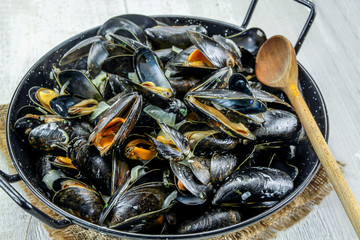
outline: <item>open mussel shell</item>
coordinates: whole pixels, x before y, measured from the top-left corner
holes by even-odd
[[[153,18],[145,15],[137,14],[125,14],[120,16],[118,16],[124,19],[126,19],[134,23],[144,30],[158,25],[157,21]]]
[[[64,179],[59,179],[54,182],[54,186],[59,184],[59,187],[54,188],[54,190],[60,188],[53,197],[53,201],[56,205],[60,207],[66,211],[76,216],[86,220],[93,223],[97,223],[102,210],[104,205],[104,203],[100,195],[96,191],[85,184],[73,179],[63,178]]]
[[[214,35],[212,38],[217,42],[223,46],[232,57],[234,60],[237,66],[239,66],[240,70],[242,71],[243,69],[241,61],[241,57],[242,55],[240,50],[238,46],[230,39],[224,37],[220,35]]]
[[[129,79],[125,78],[119,78],[120,83],[129,91],[137,92],[145,98],[147,102],[148,102],[154,105],[165,108],[169,105],[170,98],[166,97],[164,94],[160,94],[159,92],[151,90],[151,88],[144,87],[144,86]]]
[[[115,34],[109,34],[109,36],[115,44],[121,47],[127,51],[129,53],[134,53],[137,49],[142,47],[146,47],[147,46],[133,39]]]
[[[14,127],[16,132],[21,136],[26,138],[27,135],[35,128],[39,126],[43,123],[40,119],[32,117],[27,117],[25,116],[20,118],[15,122]]]
[[[263,121],[262,113],[266,111],[266,106],[261,102],[245,94],[240,92],[222,89],[214,89],[212,90],[189,92],[185,97],[185,101],[189,106],[191,110],[195,112],[198,116],[210,126],[231,136],[246,138],[253,141],[256,137],[250,132],[249,127],[256,126]]]
[[[140,83],[144,84],[150,82],[156,85],[152,89],[168,98],[173,96],[174,92],[169,82],[161,68],[158,60],[156,56],[153,51],[148,48],[139,48],[134,54],[134,60],[133,64]]]
[[[52,164],[55,168],[60,169],[68,176],[73,177],[79,177],[80,173],[80,172],[73,164],[70,158],[61,156],[52,156],[51,161],[52,159]]]
[[[165,66],[165,72],[166,76],[171,77],[184,76],[184,72],[177,70],[176,65],[184,66],[183,65],[183,64],[187,59],[192,52],[197,49],[195,46],[190,46],[174,56],[174,57],[167,62]],[[189,76],[194,76],[191,74],[189,74]],[[196,71],[192,71],[195,73],[196,73]],[[174,65],[175,63],[175,67]]]
[[[210,74],[203,82],[192,89],[190,90],[193,91],[199,91],[211,89],[222,89],[227,88],[229,84],[230,76],[232,76],[233,71],[231,67],[224,67]]]
[[[118,75],[118,76],[127,78],[129,72],[134,72],[133,61],[133,55],[128,54],[124,54],[122,55],[118,55],[109,57],[104,60],[101,66],[101,70],[112,74]]]
[[[276,201],[281,199],[293,190],[293,182],[289,175],[282,171],[277,169],[262,167],[250,167],[252,168],[247,168],[237,171],[230,176],[229,180],[224,183],[217,191],[213,200],[213,204],[217,205],[238,206],[242,204],[257,202]]]
[[[75,70],[63,70],[65,71],[61,71],[58,75],[58,82],[60,86],[65,88],[65,91],[72,95],[76,97],[79,97],[85,99],[94,99],[98,101],[102,101],[102,96],[98,89],[96,87],[92,82],[86,75],[79,71]]]
[[[136,166],[131,169],[131,173],[130,177],[126,177],[125,181],[119,186],[111,196],[99,219],[99,225],[108,224],[108,218],[111,218],[111,212],[113,212],[113,209],[126,191],[127,191],[131,188],[145,184],[156,182],[163,182],[163,172],[158,169],[149,170],[144,166]]]
[[[123,151],[126,158],[131,160],[148,161],[152,160],[153,159],[157,156],[157,152],[152,141],[147,136],[140,134],[130,134],[124,141],[123,145],[124,147]]]
[[[264,31],[258,28],[251,28],[244,31],[234,35],[228,37],[228,39],[230,39],[236,43],[239,48],[243,48],[250,52],[254,55],[256,55],[261,46],[266,40],[267,39],[265,34]]]
[[[267,105],[268,108],[280,109],[292,112],[294,112],[294,110],[290,104],[284,101],[275,95],[270,93],[263,90],[257,89],[255,88],[251,90],[255,98],[263,102]]]
[[[38,106],[50,113],[54,113],[53,112],[49,106],[51,99],[60,95],[59,93],[51,89],[46,88],[38,86],[34,86],[29,89],[28,93],[30,100]]]
[[[188,129],[192,131],[186,131],[184,134],[187,138],[194,155],[199,156],[211,156],[215,153],[222,153],[233,150],[237,146],[239,142],[238,138],[235,138],[228,135],[212,129],[208,130],[203,130],[199,129],[195,130]],[[204,123],[199,124],[195,124],[201,127]],[[185,127],[182,128],[185,129]]]
[[[229,109],[235,111],[245,114],[253,114],[264,113],[267,109],[265,104],[255,99],[247,94],[241,92],[224,89],[214,89],[210,90],[202,91],[197,91],[193,93],[188,93],[194,96],[198,99],[202,99],[205,101],[211,101],[219,105]]]
[[[159,140],[159,136],[157,139],[153,137],[149,136],[152,141],[157,152],[159,157],[166,160],[177,162],[182,161],[189,155],[191,151],[190,146],[187,139],[178,131],[172,127],[166,124],[159,122],[161,129],[164,133],[165,136],[161,136],[166,142]]]
[[[186,221],[180,225],[177,231],[178,234],[186,234],[209,231],[220,228],[230,226],[237,223],[241,222],[241,216],[237,210],[229,209],[215,208],[217,209],[211,209],[201,213],[195,218]]]
[[[167,62],[176,55],[176,52],[171,48],[166,48],[164,49],[160,49],[153,52],[156,54],[156,55],[161,61],[165,66]]]
[[[109,57],[109,53],[106,46],[108,43],[105,41],[98,41],[94,43],[93,44],[90,49],[89,52],[87,60],[87,69],[91,77],[94,78],[99,74],[101,70],[101,66],[105,60]]]
[[[82,58],[88,56],[91,46],[96,42],[100,42],[98,41],[106,40],[101,36],[93,36],[82,41],[77,44],[65,53],[61,59],[60,58],[59,65],[62,66],[68,64],[69,64]]]
[[[28,115],[36,116],[45,115],[49,113],[40,107],[32,105],[26,105],[22,107],[21,107],[17,113],[16,118],[18,119],[24,117]]]
[[[142,109],[142,96],[135,92],[124,95],[120,98],[104,113],[94,129],[94,132],[90,135],[89,139],[89,143],[95,145],[99,150],[101,155],[104,155],[116,145],[121,145],[124,140],[129,133],[135,125]]]
[[[203,34],[196,32],[192,31],[188,31],[188,33],[189,37],[192,42],[205,56],[215,67],[220,68],[228,66],[234,67],[235,66],[235,62],[234,58],[231,53],[225,49],[222,45],[209,37]]]
[[[183,164],[170,161],[170,166],[172,170],[176,177],[181,183],[189,193],[184,192],[181,188],[177,185],[179,192],[183,195],[181,198],[179,194],[178,200],[184,204],[201,204],[205,202],[208,198],[211,193],[213,188],[211,184],[205,185],[201,183],[193,173],[191,169]],[[187,199],[186,195],[190,195],[194,195],[188,199]],[[195,195],[196,200],[192,199]]]
[[[50,107],[53,112],[60,116],[64,118],[71,118],[78,117],[91,114],[97,107],[98,103],[99,102],[94,99],[82,99],[69,95],[62,95],[52,99],[50,102]]]
[[[145,45],[147,45],[147,41],[146,36],[143,30],[137,25],[131,21],[128,20],[120,17],[115,17],[108,20],[102,25],[98,31],[97,35],[100,35],[105,37],[107,34],[115,34],[133,39]]]
[[[187,33],[189,31],[193,31],[198,32],[203,34],[207,34],[207,30],[203,26],[197,25],[190,25],[186,26],[158,26],[146,29],[145,32],[148,37],[155,47],[159,49],[168,48],[175,46],[183,49],[188,47],[192,45],[192,43]]]

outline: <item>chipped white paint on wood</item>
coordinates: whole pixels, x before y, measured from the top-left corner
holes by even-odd
[[[155,14],[171,14],[192,15],[213,18],[240,25],[250,0],[184,0],[180,1],[162,0],[105,0],[101,1],[79,0],[46,1],[34,0],[2,0],[0,11],[0,90],[0,104],[8,103],[20,80],[34,63],[49,50],[66,39],[82,31],[101,24],[110,17],[126,13]],[[360,201],[360,123],[360,91],[359,76],[360,50],[359,46],[360,32],[360,1],[356,0],[341,1],[331,0],[314,0],[318,13],[312,28],[297,58],[310,73],[319,86],[327,104],[330,122],[330,136],[329,145],[336,159],[347,164],[344,174],[358,201]],[[336,195],[332,193],[302,221],[286,231],[279,233],[278,239],[356,239],[356,236]],[[306,9],[290,0],[260,0],[250,25],[263,28],[268,35],[281,34],[287,36],[294,44],[308,13]],[[48,239],[47,233],[38,221],[22,211],[4,192],[0,189],[0,238],[12,240],[25,239]],[[10,171],[0,155],[0,168],[10,173]]]

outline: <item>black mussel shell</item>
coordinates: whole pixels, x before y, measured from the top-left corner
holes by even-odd
[[[223,205],[236,206],[254,202],[275,201],[280,200],[293,190],[293,182],[289,175],[284,172],[277,169],[261,167],[253,167],[251,168],[246,168],[233,173],[230,177],[218,190],[212,202],[216,205]]]
[[[77,44],[65,53],[61,59],[60,58],[59,65],[62,66],[68,64],[69,64],[82,58],[88,55],[91,47],[95,42],[97,42],[105,40],[102,36],[93,36],[82,41]]]
[[[137,75],[141,83],[150,82],[154,83],[156,87],[164,88],[169,90],[169,97],[173,96],[174,93],[169,82],[161,68],[158,60],[156,56],[153,51],[148,48],[139,48],[134,54],[134,60],[133,64]]]
[[[51,150],[56,148],[65,149],[69,141],[69,135],[72,130],[67,124],[58,122],[54,122],[52,123],[48,123],[42,124],[38,126],[31,130],[28,136],[29,142],[33,147],[43,150]]]
[[[230,78],[231,77],[233,72],[231,67],[224,67],[210,74],[202,83],[198,85],[190,91],[200,91],[212,89],[223,89],[227,87],[228,87]]]
[[[191,169],[188,167],[180,163],[176,163],[172,161],[170,161],[170,166],[173,172],[186,189],[188,191],[197,198],[204,201],[193,201],[193,202],[202,204],[208,197],[211,194],[213,187],[211,184],[205,185],[201,183],[193,173]],[[185,203],[185,200],[181,202]]]
[[[160,49],[167,48],[174,46],[184,49],[192,45],[192,43],[189,38],[187,34],[188,31],[193,31],[198,32],[204,34],[208,34],[205,28],[199,25],[190,25],[188,26],[158,26],[151,28],[146,29],[145,32],[154,46]]]
[[[105,72],[117,75],[121,77],[129,78],[128,77],[128,73],[130,72],[134,72],[133,61],[133,56],[129,54],[125,55],[120,55],[112,56],[108,58],[103,62],[101,66],[101,70],[105,71]]]
[[[225,49],[222,45],[209,37],[203,34],[196,32],[192,31],[188,31],[188,34],[191,41],[206,57],[215,67],[220,68],[228,66],[234,67],[235,66],[235,62],[234,58],[230,52]]]
[[[118,17],[120,17],[128,20],[134,23],[144,30],[147,28],[150,28],[158,25],[157,21],[153,18],[145,15],[137,14],[125,14],[120,16]]]
[[[233,173],[240,163],[240,160],[236,155],[228,153],[229,154],[214,154],[211,159],[210,165],[211,177],[211,182],[214,183],[218,183],[222,182]]]
[[[140,113],[142,109],[142,96],[136,92],[132,92],[124,95],[120,98],[109,108],[106,111],[98,122],[89,138],[89,143],[94,144],[99,150],[102,156],[106,154],[116,145],[121,145],[124,140],[129,133],[135,125],[139,117]],[[96,142],[101,139],[103,132],[106,130],[107,126],[115,117],[121,117],[124,121],[121,126],[117,131],[110,143],[105,146],[99,146]]]
[[[298,117],[294,114],[290,112],[282,110],[274,109],[268,109],[263,115],[265,120],[259,128],[253,130],[253,134],[256,136],[257,140],[261,142],[272,141],[281,141],[293,139],[295,135],[299,132],[301,128],[301,124],[299,121]]]
[[[238,91],[246,94],[252,97],[254,96],[252,92],[252,90],[245,76],[239,73],[235,73],[230,77],[229,84],[228,86],[229,90]],[[258,99],[261,100],[263,99]]]
[[[98,89],[96,87],[92,82],[86,75],[79,71],[75,70],[63,70],[65,71],[61,71],[58,75],[58,82],[61,87],[65,84],[67,84],[65,91],[76,97],[79,97],[85,99],[94,99],[98,101],[102,101],[102,96]]]
[[[53,201],[56,205],[60,207],[66,211],[76,216],[86,220],[93,223],[97,223],[102,210],[104,206],[104,202],[99,194],[88,186],[79,182],[73,185],[71,184],[67,187],[57,191],[53,197]]]
[[[124,49],[129,53],[134,53],[137,49],[142,47],[146,47],[147,46],[137,41],[127,37],[118,35],[116,34],[109,34],[109,36],[113,41],[116,44]]]
[[[230,39],[236,43],[239,48],[244,48],[255,56],[263,43],[267,40],[266,36],[262,29],[256,28],[251,28],[244,31],[234,35],[228,37],[228,39]]]
[[[110,55],[106,48],[107,42],[105,41],[100,41],[96,42],[91,46],[87,60],[87,69],[91,77],[94,78],[99,74],[101,70],[101,66],[103,63],[109,56]]]
[[[100,35],[105,37],[107,34],[115,34],[133,39],[145,45],[147,45],[147,41],[146,36],[143,30],[137,25],[131,21],[128,20],[121,17],[115,17],[108,20],[102,25],[98,31],[97,35]]]
[[[21,117],[15,122],[14,126],[15,130],[20,136],[25,137],[31,132],[31,130],[40,125],[43,123],[41,120],[33,117]]]
[[[72,118],[91,114],[96,108],[98,103],[95,99],[83,99],[69,95],[62,95],[52,99],[50,102],[50,107],[52,111],[63,118]]]
[[[238,139],[223,133],[221,133],[215,130],[205,130],[203,131],[199,129],[198,131],[193,131],[185,132],[184,134],[188,139],[193,152],[197,156],[211,156],[215,153],[222,153],[230,151],[234,149],[238,145],[239,141]]]
[[[172,58],[176,55],[176,52],[171,48],[167,48],[165,49],[161,49],[154,51],[154,52],[159,59],[160,59],[163,64],[165,64]]]
[[[189,166],[191,170],[196,177],[202,184],[206,185],[210,183],[210,177],[211,179],[210,172],[210,159],[203,157],[199,157],[193,156],[195,157],[192,157],[188,160]]]
[[[181,224],[176,233],[180,234],[199,233],[229,226],[241,222],[241,217],[238,211],[230,209],[223,209],[217,208],[219,209],[212,209],[202,213],[196,218],[187,221]]]

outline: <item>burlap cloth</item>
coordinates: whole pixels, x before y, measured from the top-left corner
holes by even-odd
[[[322,167],[320,167],[319,171],[311,182],[302,193],[286,206],[274,214],[263,220],[253,225],[233,233],[212,239],[223,239],[227,240],[242,239],[267,239],[276,237],[276,233],[289,228],[298,222],[310,213],[315,205],[319,205],[324,198],[333,190],[326,175]],[[103,235],[91,230],[86,230],[78,226],[70,226],[65,229],[57,230],[44,225],[45,229],[49,232],[49,236],[54,239],[88,240],[101,240],[120,239]],[[10,166],[12,166],[6,144],[5,129],[6,117],[8,105],[0,105],[0,140],[1,142],[0,149],[5,158]],[[28,189],[22,181],[20,185],[26,194],[30,202],[42,211],[56,219],[62,219],[62,217],[58,215],[48,208],[33,195]]]

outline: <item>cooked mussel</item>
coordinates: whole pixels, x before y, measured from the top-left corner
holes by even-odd
[[[147,42],[146,36],[144,32],[137,24],[133,23],[133,22],[121,17],[115,17],[108,20],[102,25],[98,31],[97,35],[100,35],[106,37],[107,34],[116,34],[122,36],[131,38],[145,45],[148,45]]]
[[[86,75],[79,71],[75,70],[64,70],[59,73],[57,77],[58,82],[61,88],[62,88],[67,92],[72,95],[83,99],[94,99],[98,101],[102,101],[102,95],[92,82]]]
[[[203,34],[193,31],[188,31],[188,34],[191,41],[198,49],[193,52],[187,59],[187,64],[191,66],[202,66],[204,65],[209,67],[213,67],[220,68],[228,66],[233,67],[236,65],[242,66],[239,58],[231,52],[223,47],[223,45]]]
[[[211,209],[205,212],[200,213],[198,217],[192,219],[182,223],[177,231],[178,234],[187,234],[201,232],[209,231],[215,229],[229,226],[241,222],[241,217],[238,211],[230,209],[223,209],[219,208],[217,209]]]
[[[159,121],[159,124],[164,134],[160,135],[156,138],[149,136],[152,141],[157,152],[159,158],[176,162],[184,161],[191,153],[190,146],[187,139],[178,131],[172,127],[165,124]]]
[[[57,191],[53,197],[53,202],[60,207],[66,211],[76,216],[86,220],[93,223],[97,223],[98,220],[104,205],[104,203],[100,195],[94,190],[90,187],[83,183],[72,179],[62,178],[64,179],[59,179],[54,182],[54,185],[59,185],[61,189],[57,190]]]
[[[124,142],[124,155],[127,159],[145,161],[149,161],[156,157],[157,156],[157,152],[151,140],[146,136],[138,134],[133,134],[129,136],[128,136]]]
[[[205,185],[199,181],[193,173],[191,169],[183,164],[170,161],[170,166],[177,180],[176,185],[180,194],[179,194],[177,199],[184,204],[196,205],[203,204],[207,200],[213,189],[213,186],[210,184]]]
[[[212,202],[217,205],[238,206],[242,204],[248,204],[260,202],[275,201],[281,200],[284,197],[293,189],[293,182],[289,175],[277,169],[261,167],[253,167],[240,170],[232,174],[229,179],[218,189]]]
[[[62,66],[68,64],[69,64],[82,58],[88,55],[91,47],[95,42],[100,42],[98,41],[106,40],[101,36],[95,36],[85,39],[77,44],[65,53],[61,59],[60,58],[59,65]]]
[[[34,103],[45,110],[50,113],[54,113],[53,112],[50,107],[50,101],[54,98],[60,95],[59,93],[51,89],[45,88],[39,86],[35,86],[31,88],[30,88],[28,92],[29,97],[32,101]]]
[[[257,125],[256,122],[262,122],[263,118],[260,114],[266,111],[266,107],[263,103],[244,93],[222,89],[215,89],[213,90],[189,92],[185,97],[185,101],[189,106],[192,111],[193,111],[204,121],[211,127],[215,129],[223,132],[231,136],[250,139],[251,140],[255,140],[255,135],[248,128]]]
[[[262,29],[256,28],[251,28],[234,35],[228,37],[228,39],[230,39],[236,43],[239,48],[243,48],[250,52],[254,55],[256,55],[261,46],[266,40],[267,39],[265,34]]]
[[[189,31],[193,31],[205,34],[207,33],[206,29],[202,26],[198,25],[191,25],[187,26],[156,26],[145,30],[146,34],[152,42],[154,46],[160,49],[168,48],[174,46],[184,49],[192,45],[192,43],[187,33]]]
[[[106,154],[114,146],[122,143],[128,134],[134,126],[139,116],[142,109],[142,96],[135,93],[129,93],[124,95],[111,106],[103,115],[95,127],[94,132],[90,135],[89,139],[89,143],[96,146],[102,156]]]
[[[38,126],[31,130],[28,136],[29,142],[33,147],[43,150],[52,150],[56,148],[66,149],[69,141],[69,135],[72,130],[66,123],[55,122],[49,123],[42,124]]]
[[[146,230],[149,226],[154,227],[154,222],[159,221],[156,224],[162,225],[164,221],[164,213],[168,207],[163,207],[165,201],[171,192],[170,189],[165,186],[160,182],[154,182],[152,183],[144,184],[130,189],[121,196],[117,203],[113,208],[109,215],[108,222],[110,228],[121,230],[126,230],[132,232],[140,232]]]
[[[53,112],[63,118],[71,118],[78,117],[91,114],[97,107],[98,105],[98,101],[94,99],[83,99],[79,98],[69,95],[62,95],[52,99],[50,102],[50,107],[52,111]]]

